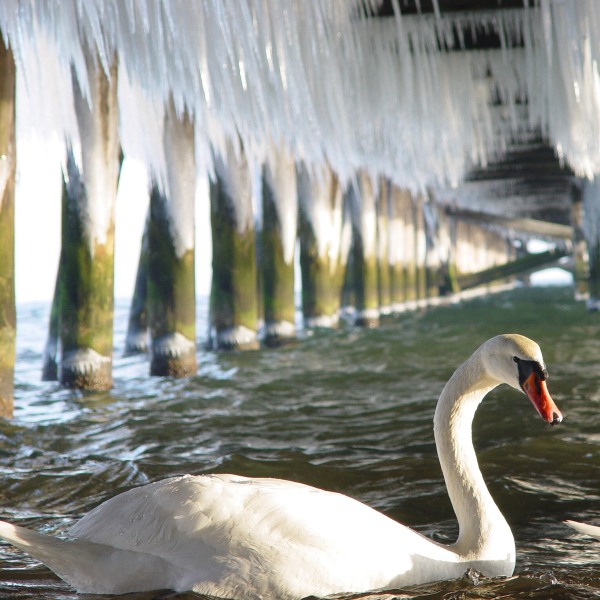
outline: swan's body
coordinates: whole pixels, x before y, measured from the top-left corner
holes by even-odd
[[[565,523],[580,533],[593,537],[600,540],[600,527],[570,520],[566,520]]]
[[[476,409],[485,394],[502,382],[525,390],[546,422],[555,423],[563,419],[545,388],[545,371],[539,346],[523,336],[505,335],[488,340],[454,374],[440,395],[434,421],[436,443],[448,491],[459,522],[459,537],[454,545],[442,546],[353,499],[293,482],[273,479],[251,479],[230,475],[183,476],[136,488],[103,503],[74,525],[66,542],[0,521],[0,536],[42,561],[80,592],[119,593],[165,588],[187,590],[228,598],[288,598],[374,590],[458,577],[471,566],[489,576],[508,576],[514,571],[515,549],[512,533],[486,488],[477,463],[471,439],[471,423]]]

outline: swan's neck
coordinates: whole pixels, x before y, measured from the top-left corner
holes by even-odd
[[[461,559],[470,560],[480,560],[493,558],[490,554],[499,554],[500,558],[507,558],[506,553],[514,553],[514,540],[509,526],[490,495],[479,468],[472,441],[472,423],[476,409],[485,395],[499,384],[488,375],[476,353],[456,371],[444,388],[438,402],[434,419],[434,433],[439,457],[449,496],[459,524],[459,538],[453,547]]]

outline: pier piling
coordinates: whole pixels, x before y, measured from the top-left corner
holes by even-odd
[[[242,150],[234,148],[233,142],[228,142],[223,154],[214,153],[214,178],[210,182],[211,221],[213,248],[210,311],[211,344],[215,349],[232,350],[250,350],[258,348],[258,311],[255,233],[252,203],[252,182],[249,167]]]
[[[146,220],[141,243],[133,295],[131,302],[128,321],[128,326],[125,343],[125,354],[129,355],[146,353],[148,350],[148,321],[147,298],[148,260],[149,251],[148,246],[148,235],[150,214],[148,214]]]
[[[295,314],[294,265],[297,230],[297,192],[295,159],[282,149],[263,166],[262,193],[263,226],[261,239],[262,255],[261,268],[264,309],[264,343],[270,346],[280,345],[296,338]]]
[[[72,146],[67,149],[66,171],[64,177],[62,207],[62,270],[60,280],[59,320],[61,349],[59,379],[64,386],[89,389],[109,389],[112,385],[112,360],[114,293],[114,209],[120,165],[120,147],[118,138],[117,83],[117,69],[115,61],[108,75],[101,69],[99,60],[87,54],[91,102],[83,95],[75,76],[73,80],[75,108],[81,141],[81,158],[77,160]]]
[[[377,238],[377,220],[376,197],[373,184],[366,172],[360,172],[346,191],[346,200],[349,204],[352,223],[352,264],[353,274],[352,279],[355,310],[355,325],[373,328],[379,326],[379,294],[378,271]]]
[[[164,120],[163,143],[166,160],[166,181],[162,182],[164,188],[155,181],[151,184],[150,201],[150,214],[148,224],[147,295],[148,324],[151,340],[150,375],[182,377],[191,376],[196,372],[195,252],[195,205],[196,171],[193,123],[187,114],[178,115],[172,102],[168,103]]]
[[[16,79],[16,69],[12,51],[0,42],[0,417],[12,417],[14,402],[14,369],[16,353],[16,311],[15,288],[15,225],[14,210],[16,163],[15,101]]]
[[[300,264],[302,281],[302,308],[305,327],[334,328],[338,326],[343,282],[351,239],[351,230],[350,217],[344,209],[342,190],[337,177],[329,166],[325,167],[318,172],[310,173],[304,165],[300,165],[298,171]]]

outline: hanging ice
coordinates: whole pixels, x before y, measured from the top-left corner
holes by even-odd
[[[82,47],[94,48],[101,68],[107,69],[114,52],[119,56],[121,78],[122,142],[128,153],[141,159],[160,177],[166,172],[155,125],[162,117],[157,115],[171,98],[179,115],[187,111],[195,122],[198,166],[205,171],[211,169],[210,146],[222,152],[228,139],[240,139],[251,164],[264,160],[271,139],[280,141],[307,165],[317,167],[327,162],[345,183],[363,168],[372,178],[383,174],[400,186],[417,191],[429,186],[456,184],[472,165],[483,165],[506,150],[508,143],[531,129],[539,129],[577,174],[591,177],[600,172],[600,3],[594,0],[540,0],[540,5],[513,10],[440,13],[412,16],[401,15],[401,2],[394,2],[395,18],[374,18],[377,0],[243,0],[239,2],[172,0],[4,0],[0,5],[0,30],[14,52],[32,114],[45,115],[41,131],[47,136],[76,137],[68,111],[73,102],[60,74],[72,70],[89,99],[87,68]],[[497,31],[502,48],[488,51],[465,51],[463,31],[478,32]],[[126,94],[145,99],[134,103]]]

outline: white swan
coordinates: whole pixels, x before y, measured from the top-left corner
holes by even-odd
[[[434,418],[435,439],[447,487],[459,524],[458,542],[447,546],[433,541],[353,499],[297,483],[273,479],[252,479],[231,475],[182,476],[143,486],[109,499],[76,523],[64,541],[0,521],[0,536],[39,559],[80,592],[115,594],[156,589],[190,590],[214,596],[239,599],[288,598],[375,590],[458,577],[470,566],[489,576],[509,576],[514,570],[515,548],[511,530],[488,492],[477,463],[471,436],[471,425],[477,405],[490,390],[504,382],[527,393],[545,422],[556,424],[563,418],[546,390],[546,371],[538,344],[520,335],[502,335],[485,342],[453,375],[441,392]]]
[[[593,537],[600,540],[600,527],[587,524],[575,521],[569,520],[565,520],[564,523],[571,527],[580,533]]]

